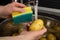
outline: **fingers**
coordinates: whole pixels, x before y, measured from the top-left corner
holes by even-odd
[[[24,4],[16,2],[13,2],[14,5],[18,7],[23,7],[21,8],[26,7]]]
[[[21,8],[26,7],[25,5],[17,2],[13,2],[13,4],[11,4],[16,6],[14,8],[13,6],[13,11],[24,12],[25,12],[25,10]]]
[[[7,16],[12,14],[12,12],[17,12],[15,11],[20,12],[24,12],[26,11],[22,8],[27,6],[25,6],[25,5],[20,3],[15,2],[8,4],[5,6],[4,6],[2,11],[4,11],[2,13],[4,14],[1,14]]]
[[[25,12],[25,10],[21,8],[15,7],[14,6],[13,11],[21,12]]]

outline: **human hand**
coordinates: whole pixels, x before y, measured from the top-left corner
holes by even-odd
[[[20,34],[21,35],[10,37],[0,37],[0,40],[37,40],[41,38],[43,34],[48,30],[44,27],[42,30],[38,31],[25,31]]]
[[[47,29],[44,27],[42,30],[38,31],[25,31],[20,34],[20,36],[24,36],[20,39],[23,40],[36,40],[40,39],[45,32],[47,32]],[[27,23],[24,24],[27,25],[29,28],[32,23],[33,22],[31,22]]]
[[[41,38],[43,34],[48,30],[44,27],[42,30],[38,31],[25,31],[20,34],[17,38],[19,40],[19,39],[22,40],[37,40]]]
[[[17,12],[22,12],[26,11],[21,8],[27,7],[25,5],[20,3],[14,2],[9,4],[8,4],[4,6],[3,7],[2,14],[0,15],[5,16],[9,16],[12,12],[19,11]]]

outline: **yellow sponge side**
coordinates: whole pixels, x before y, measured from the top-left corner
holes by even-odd
[[[30,12],[32,12],[32,8],[30,7],[24,7],[26,8],[22,8],[26,11],[22,13],[23,12],[14,12],[12,13],[12,17],[20,15],[26,14]]]

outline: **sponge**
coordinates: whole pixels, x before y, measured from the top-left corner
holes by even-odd
[[[23,22],[28,22],[32,21],[32,18],[33,12],[31,7],[24,7],[26,8],[22,8],[26,11],[22,13],[23,12],[14,12],[13,11],[12,16],[14,23],[14,24],[25,23]]]

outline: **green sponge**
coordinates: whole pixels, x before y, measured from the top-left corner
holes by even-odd
[[[31,7],[24,7],[26,8],[22,8],[26,11],[22,13],[20,12],[14,12],[12,13],[12,17],[15,25],[16,24],[27,22],[33,21],[32,20],[33,11],[32,11]]]

